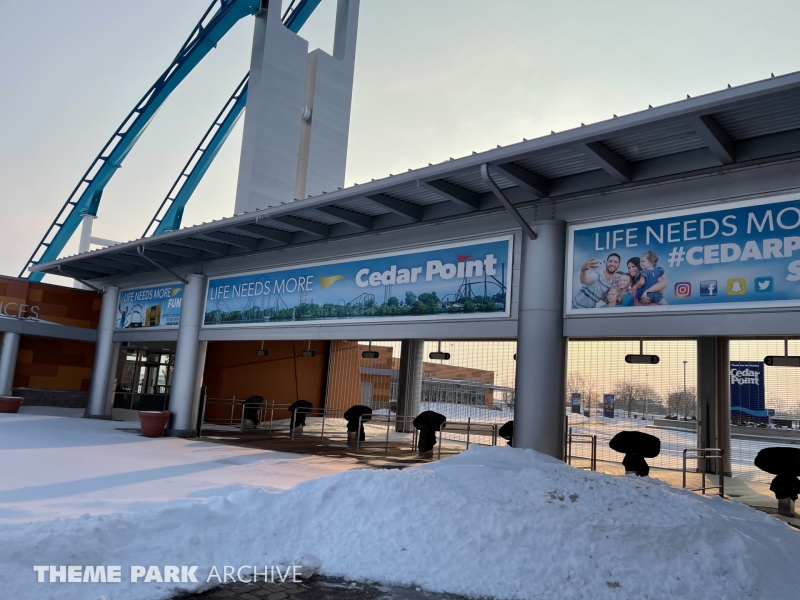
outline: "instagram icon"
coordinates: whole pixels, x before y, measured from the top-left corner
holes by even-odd
[[[680,298],[685,298],[691,296],[691,287],[692,287],[690,282],[680,282],[675,284],[674,289],[674,293],[675,297]]]

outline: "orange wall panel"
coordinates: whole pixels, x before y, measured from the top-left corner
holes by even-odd
[[[308,347],[308,341],[265,341],[264,348],[270,353],[265,357],[255,355],[262,342],[236,341],[218,342],[209,342],[202,384],[207,388],[207,398],[243,399],[258,394],[270,403],[273,399],[276,404],[290,404],[299,399],[307,400],[317,407],[324,407],[329,343],[322,341],[313,341],[310,348],[318,353],[313,358],[303,357],[300,353]],[[275,418],[288,418],[288,413],[276,414]]]
[[[7,311],[8,316],[16,316],[21,306],[26,305],[24,317],[29,318],[34,317],[38,313],[38,320],[72,326],[96,329],[98,323],[102,297],[99,293],[43,283],[32,282],[23,279],[0,276],[0,305],[6,308],[9,302],[13,306]]]
[[[25,388],[76,391],[88,391],[91,376],[95,347],[95,343],[29,336],[22,336],[18,356],[14,380],[14,387]]]

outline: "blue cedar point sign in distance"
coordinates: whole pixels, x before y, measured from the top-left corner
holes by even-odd
[[[731,419],[737,421],[767,421],[769,416],[765,406],[764,363],[758,362],[749,362],[731,361],[729,370],[731,407]]]

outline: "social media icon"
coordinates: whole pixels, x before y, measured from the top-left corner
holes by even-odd
[[[680,298],[685,298],[691,296],[691,282],[680,282],[675,284],[674,289],[674,293],[675,297]]]
[[[705,281],[701,281],[700,284],[700,293],[699,291],[701,297],[716,296],[717,294],[718,285],[716,280],[709,280]]]
[[[746,280],[743,278],[735,278],[727,280],[727,295],[744,295],[746,292]]]
[[[772,292],[774,287],[774,281],[772,276],[768,276],[766,277],[758,277],[754,278],[754,283],[756,292]]]

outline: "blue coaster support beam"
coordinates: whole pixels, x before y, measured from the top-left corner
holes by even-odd
[[[28,268],[35,264],[57,259],[79,225],[83,214],[96,215],[103,190],[169,95],[232,27],[240,19],[258,12],[261,8],[261,0],[213,0],[172,62],[141,99],[108,141],[72,192],[21,271],[20,277],[29,276],[30,280],[39,281],[43,277],[43,273],[29,273]],[[292,14],[302,8],[298,3]]]

